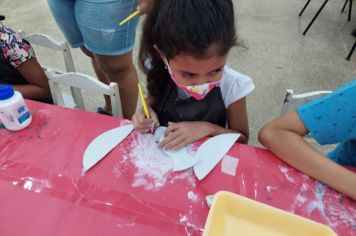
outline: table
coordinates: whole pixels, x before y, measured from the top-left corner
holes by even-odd
[[[315,181],[282,162],[266,150],[246,145],[237,144],[229,151],[228,156],[200,183],[191,170],[171,173],[171,162],[160,154],[149,136],[133,133],[113,150],[108,156],[85,174],[82,169],[82,158],[86,147],[96,136],[108,130],[130,122],[118,118],[40,103],[26,100],[33,116],[33,122],[26,130],[11,132],[4,129],[0,129],[0,235],[148,235],[201,235],[203,230],[208,211],[205,197],[220,190],[227,190],[317,221],[328,225],[341,235],[356,235],[356,202]],[[225,163],[231,168],[231,160],[238,168],[226,171]]]

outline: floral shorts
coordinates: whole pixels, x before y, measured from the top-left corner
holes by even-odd
[[[16,68],[29,59],[36,56],[35,55],[34,51],[29,42],[23,39],[15,32],[9,28],[5,27],[0,22],[0,60],[4,60],[14,68]]]

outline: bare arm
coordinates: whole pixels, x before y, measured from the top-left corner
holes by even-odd
[[[48,79],[36,58],[33,57],[28,60],[22,64],[17,68],[20,73],[26,80],[30,84],[20,85],[14,85],[13,88],[18,91],[21,92],[24,97],[30,99],[35,99],[50,98],[51,96],[48,81]]]
[[[332,161],[316,150],[305,141],[303,136],[309,132],[299,117],[296,111],[293,111],[271,122],[262,128],[259,133],[259,141],[272,152],[283,160],[297,169],[341,192],[356,200],[356,174]]]
[[[169,125],[165,132],[166,138],[160,143],[161,147],[168,149],[178,149],[186,145],[194,142],[204,137],[209,136],[215,136],[220,134],[231,133],[240,133],[241,135],[237,142],[246,143],[248,139],[248,125],[246,107],[246,99],[244,98],[238,101],[237,101],[229,106],[227,113],[229,128],[224,128],[209,122],[201,121],[187,121],[169,124]]]
[[[249,131],[248,118],[246,106],[246,99],[245,97],[233,103],[228,107],[227,112],[227,119],[228,125],[230,130],[238,131],[241,135],[239,139],[240,144],[241,143],[247,143],[248,141],[249,135]]]
[[[246,98],[243,98],[233,103],[228,107],[227,112],[227,116],[228,128],[224,128],[213,124],[210,124],[210,128],[211,130],[209,134],[211,136],[213,136],[225,133],[236,133],[236,132],[240,133],[240,136],[238,142],[241,143],[246,143],[248,142],[249,134],[249,129],[247,112],[246,105]]]

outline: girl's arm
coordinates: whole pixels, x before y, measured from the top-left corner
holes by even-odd
[[[161,142],[160,146],[167,149],[178,149],[183,147],[188,144],[192,143],[204,137],[209,136],[215,136],[220,134],[229,133],[240,133],[241,135],[237,141],[241,143],[247,143],[249,131],[248,126],[246,107],[246,97],[237,101],[230,105],[227,111],[227,116],[229,128],[224,128],[209,122],[201,121],[171,123],[168,127],[165,132],[166,138]]]
[[[48,79],[40,65],[34,56],[23,63],[17,68],[20,73],[26,80],[30,84],[20,85],[13,85],[14,90],[20,91],[25,98],[32,99],[37,99],[50,98],[51,96],[50,90],[49,88]]]
[[[304,140],[303,136],[309,132],[299,117],[296,111],[293,111],[271,122],[261,129],[259,133],[259,141],[272,152],[283,160],[297,169],[341,192],[356,200],[356,173],[353,172],[337,164],[326,157],[312,147]]]
[[[227,119],[229,130],[240,133],[240,136],[238,142],[241,143],[247,143],[248,141],[249,135],[249,131],[248,118],[246,106],[246,97],[243,98],[233,103],[228,107],[227,112]]]
[[[240,135],[239,139],[238,140],[239,143],[248,143],[249,133],[248,118],[247,114],[246,103],[246,97],[243,98],[233,103],[228,107],[227,112],[227,116],[228,128],[221,127],[217,125],[210,123],[206,124],[209,126],[210,130],[208,135],[211,136],[215,136],[220,134],[229,133],[239,133]]]

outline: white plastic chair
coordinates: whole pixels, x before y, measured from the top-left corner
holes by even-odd
[[[60,52],[64,55],[63,56],[65,67],[65,71],[49,67],[45,65],[41,65],[48,77],[48,70],[53,70],[57,74],[62,74],[70,72],[76,72],[75,66],[73,60],[69,45],[66,41],[59,42],[55,40],[51,37],[47,35],[40,33],[35,33],[26,35],[24,31],[19,31],[19,35],[23,38],[30,42],[31,44],[36,45]],[[84,107],[84,103],[80,89],[76,88],[71,88],[71,92],[72,96],[70,96],[63,92],[63,94],[66,106],[79,108]]]
[[[303,104],[313,100],[331,93],[333,91],[316,91],[300,94],[294,94],[294,93],[293,89],[289,89],[285,90],[287,91],[283,104],[281,114],[282,115],[286,113],[290,110],[291,106],[294,106]]]
[[[112,82],[108,85],[105,84],[94,78],[84,74],[76,73],[70,72],[72,73],[58,74],[53,70],[49,70],[48,73],[49,84],[54,104],[65,106],[64,99],[59,86],[60,84],[68,86],[71,88],[76,88],[80,90],[86,90],[94,92],[101,94],[110,96],[112,108],[112,112],[113,116],[118,116],[122,117],[121,102],[117,83]],[[85,105],[77,108],[85,109]]]

